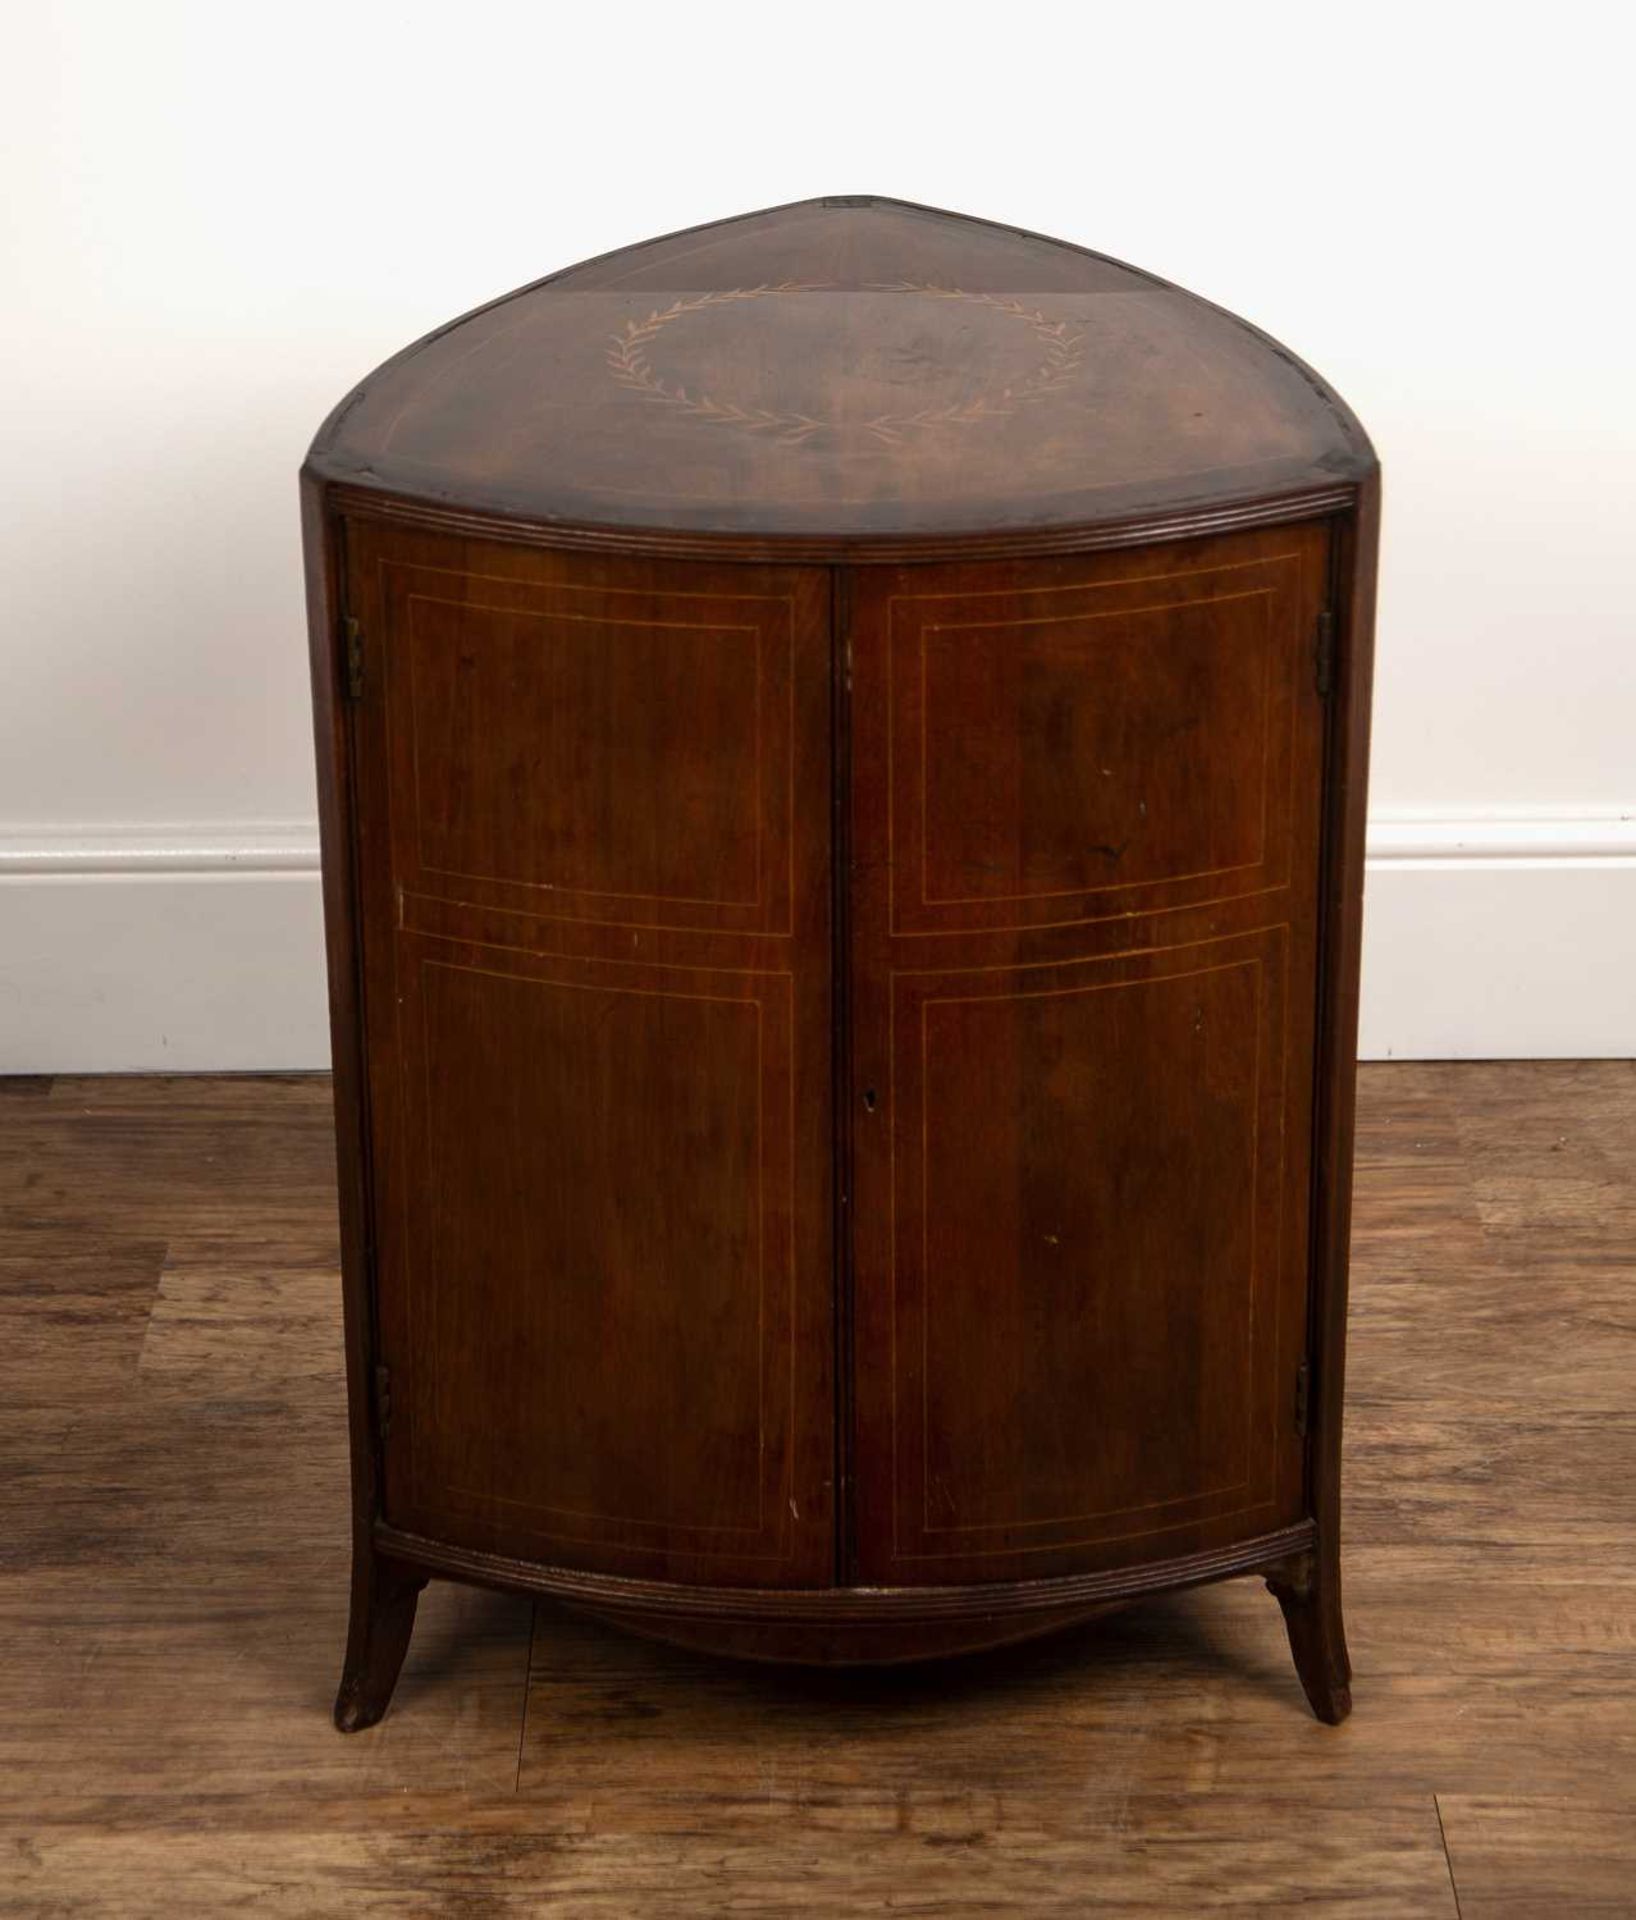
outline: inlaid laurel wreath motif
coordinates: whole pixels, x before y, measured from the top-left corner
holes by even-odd
[[[608,368],[618,382],[699,420],[768,436],[785,445],[798,446],[818,436],[845,432],[847,424],[799,412],[744,406],[666,378],[651,362],[648,347],[665,329],[688,314],[725,303],[833,289],[834,283],[792,281],[713,291],[678,300],[640,320],[633,319],[611,337],[607,353]],[[1031,331],[1041,350],[1037,364],[1017,383],[956,402],[905,412],[885,412],[856,425],[882,444],[898,443],[915,430],[968,426],[1008,415],[1019,406],[1036,402],[1066,386],[1083,363],[1083,336],[1072,332],[1068,324],[1011,297],[913,281],[871,284],[865,291],[902,293],[978,304],[1006,314]]]

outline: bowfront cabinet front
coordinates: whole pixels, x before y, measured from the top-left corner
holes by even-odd
[[[1132,554],[871,571],[853,596],[851,1007],[853,1118],[857,1571],[871,1583],[1021,1580],[1211,1547],[1296,1522],[1302,1510],[1302,1446],[1292,1414],[1306,1339],[1317,913],[1325,708],[1314,678],[1313,638],[1328,588],[1326,528],[1311,524]]]
[[[383,1515],[408,1532],[612,1573],[801,1586],[832,1579],[834,1533],[829,592],[822,571],[619,564],[371,528],[348,539],[349,605],[367,642],[353,718],[379,1356],[391,1412],[383,1447]]]
[[[354,1613],[337,1719],[350,1729],[384,1712],[429,1574],[555,1596],[681,1643],[781,1660],[892,1661],[1014,1640],[1161,1588],[1259,1571],[1280,1597],[1308,1698],[1326,1719],[1346,1711],[1336,1498],[1375,466],[1355,422],[1315,379],[1231,318],[1097,255],[893,202],[814,202],[629,250],[474,314],[382,368],[325,425],[304,476],[335,1045],[354,1488]]]

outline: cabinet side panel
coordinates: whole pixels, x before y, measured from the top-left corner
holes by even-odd
[[[1062,562],[874,571],[861,578],[853,625],[856,915],[852,939],[859,1578],[908,1584],[1044,1576],[1215,1547],[1289,1524],[1303,1509],[1296,1384],[1306,1333],[1318,868],[1324,718],[1312,648],[1326,583],[1328,528],[1311,526]]]
[[[1324,1580],[1339,1614],[1341,1462],[1365,852],[1381,479],[1377,471],[1362,485],[1357,511],[1342,524],[1334,556],[1334,600],[1338,623],[1337,698],[1330,719],[1329,771],[1326,797],[1313,1229],[1313,1378],[1309,1478]]]
[[[415,535],[365,524],[351,529],[351,569],[367,659],[357,716],[372,1135],[377,1164],[381,1350],[392,1379],[384,1506],[392,1526],[433,1539],[565,1567],[716,1584],[825,1585],[834,1576],[830,1098],[829,647],[827,581],[822,572],[626,563]]]
[[[300,484],[330,1012],[332,1086],[336,1122],[338,1199],[348,1388],[355,1581],[369,1562],[369,1531],[377,1516],[378,1494],[370,1385],[374,1338],[368,1227],[368,1154],[353,839],[354,800],[350,734],[343,705],[343,666],[338,657],[342,586],[345,569],[343,524],[328,508],[323,484],[304,472]]]

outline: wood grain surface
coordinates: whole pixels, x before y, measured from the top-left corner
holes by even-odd
[[[653,1579],[797,1587],[828,1584],[834,1559],[829,576],[819,569],[681,567],[451,542],[373,524],[348,531],[349,603],[373,643],[353,716],[377,1323],[374,1359],[389,1380],[382,1515],[395,1528],[464,1546]]]
[[[1294,1402],[1306,1344],[1316,962],[1325,705],[1313,682],[1312,638],[1328,580],[1329,528],[1315,523],[1068,561],[861,570],[854,584],[851,951],[858,1578],[874,1584],[1028,1579],[1215,1546],[1296,1522],[1307,1511]]]
[[[739,557],[832,559],[888,550],[928,557],[953,539],[1014,552],[1084,544],[1088,529],[1136,519],[1199,531],[1271,498],[1343,501],[1376,464],[1360,424],[1321,378],[1246,322],[1152,275],[1065,242],[937,209],[864,196],[804,201],[672,234],[569,267],[447,324],[376,369],[328,417],[309,452],[308,474],[406,514],[454,509],[480,522],[549,524],[550,541]]]
[[[1256,1581],[1173,1595],[1033,1646],[896,1674],[791,1674],[696,1658],[527,1601],[432,1582],[392,1711],[379,1727],[343,1740],[327,1716],[346,1603],[349,1516],[329,1088],[319,1078],[0,1081],[0,1914],[215,1915],[241,1905],[272,1914],[1271,1914],[1548,1917],[1636,1913],[1636,1129],[1636,1064],[1373,1066],[1361,1075],[1346,1468],[1348,1613],[1360,1704],[1340,1730],[1306,1715],[1276,1612]]]

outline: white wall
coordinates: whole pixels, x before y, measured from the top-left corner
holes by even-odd
[[[671,228],[808,194],[877,191],[1016,222],[1129,258],[1247,314],[1309,358],[1346,393],[1375,436],[1387,470],[1365,1033],[1371,1054],[1635,1053],[1636,643],[1631,614],[1633,413],[1626,26],[1612,7],[1027,6],[446,5],[61,0],[8,13],[1,117],[0,362],[6,384],[0,473],[0,1068],[316,1065],[325,1055],[294,471],[321,415],[369,366],[434,323],[560,264]]]

